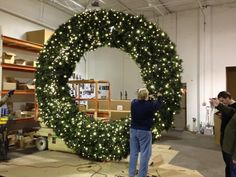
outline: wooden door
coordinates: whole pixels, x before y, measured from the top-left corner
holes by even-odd
[[[234,67],[226,67],[226,88],[228,92],[230,92],[233,98],[236,99],[236,66],[232,66]]]

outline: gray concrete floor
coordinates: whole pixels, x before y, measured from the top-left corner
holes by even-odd
[[[83,177],[92,176],[96,177],[113,176],[127,176],[128,161],[126,160],[120,162],[98,163],[89,162],[80,158],[73,154],[50,151],[39,152],[34,148],[30,149],[24,150],[11,150],[9,154],[10,160],[7,164],[0,162],[0,176],[9,177],[34,177],[38,176],[51,177],[55,176],[68,177]],[[170,145],[172,149],[178,151],[178,154],[171,160],[170,164],[199,171],[205,177],[224,177],[224,165],[219,145],[216,145],[214,141],[214,136],[209,136],[194,134],[190,132],[182,131],[170,131],[167,133],[163,133],[161,140],[156,144],[166,145]],[[97,173],[95,172],[100,170],[101,165],[103,169],[101,174]],[[67,166],[60,168],[63,164],[67,164]],[[85,166],[91,166],[88,168]],[[14,176],[12,172],[12,171],[14,171]],[[103,173],[108,174],[106,175],[102,174]]]
[[[221,147],[214,142],[214,136],[210,136],[198,134],[194,134],[190,132],[184,131],[169,131],[168,133],[164,133],[160,141],[158,144],[170,145],[174,151],[176,150],[180,152],[174,157],[170,163],[171,164],[191,169],[194,169],[200,172],[203,176],[208,177],[224,177],[224,164],[220,148]]]

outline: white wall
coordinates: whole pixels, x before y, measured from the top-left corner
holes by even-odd
[[[187,83],[187,109],[186,107],[187,113],[187,125],[191,130],[192,128],[193,118],[198,118],[198,109],[197,105],[198,99],[198,86],[197,88],[198,82],[198,46],[198,11],[196,10],[192,11],[190,11],[178,13],[177,16],[177,43],[176,41],[177,48],[177,52],[180,56],[180,57],[183,61],[183,70],[182,81],[183,83]]]
[[[45,4],[38,0],[0,0],[0,35],[3,35],[21,39],[26,39],[25,33],[28,31],[32,31],[42,29],[55,29],[61,24],[65,22],[70,16],[52,7]],[[35,76],[31,73],[27,73],[7,71],[2,72],[0,69],[1,80],[0,78],[1,83],[5,80],[5,76],[12,77],[19,81],[24,82],[28,81]],[[17,54],[17,58],[23,58],[27,60],[34,60],[37,56],[31,52],[24,51],[10,48],[5,48],[2,51],[2,47],[0,43],[0,54],[3,51],[12,52]],[[13,100],[9,100],[14,102],[13,107],[14,110],[21,110],[21,106],[26,104],[24,102],[34,102],[34,95],[26,97],[21,95],[16,95]]]
[[[187,83],[187,125],[191,130],[193,126],[192,118],[197,118],[197,123],[206,122],[206,108],[205,103],[209,106],[208,97],[215,97],[219,91],[226,89],[226,75],[225,66],[236,66],[236,62],[235,55],[236,47],[235,43],[236,39],[236,6],[223,5],[225,6],[209,7],[203,10],[205,17],[204,19],[200,10],[191,10],[160,17],[157,21],[161,28],[168,33],[172,41],[176,43],[177,47],[177,51],[181,59],[183,59],[183,67],[184,71],[182,75],[182,82]],[[133,60],[130,59],[128,55],[116,49],[103,48],[93,52],[86,54],[86,63],[82,58],[80,63],[77,67],[80,74],[85,78],[92,78],[102,80],[109,80],[112,84],[112,95],[119,99],[119,91],[127,90],[130,99],[135,96],[134,91],[143,84],[140,77],[139,70]],[[69,17],[69,15],[56,9],[44,4],[37,0],[23,0],[19,1],[13,0],[0,0],[0,24],[3,34],[14,37],[23,38],[26,31],[35,30],[47,27],[50,28],[57,28],[58,25],[66,21]],[[13,12],[30,18],[34,21],[38,21],[41,25],[31,22],[25,20],[7,13],[6,9]]]
[[[85,79],[105,80],[110,81],[111,87],[111,99],[120,99],[120,93],[121,91],[124,99],[124,94],[127,90],[129,100],[136,97],[136,90],[143,85],[142,79],[140,74],[140,70],[134,61],[130,57],[128,54],[118,49],[105,47],[104,48],[100,48],[95,51],[92,51],[85,54],[85,61],[81,58],[81,62],[77,64],[76,70],[75,72],[80,75]],[[87,71],[84,74],[83,71]]]
[[[48,29],[55,30],[58,26],[66,21],[70,18],[70,15],[52,7],[38,0],[19,0],[21,1],[15,0],[0,0],[0,28],[1,26],[0,32],[4,35],[13,37],[18,38],[25,39],[25,32],[37,30],[42,29]]]
[[[159,25],[167,32],[170,37],[177,45],[177,51],[183,61],[183,67],[184,71],[182,75],[182,82],[187,82],[187,125],[191,130],[193,126],[192,118],[197,118],[197,123],[206,122],[207,118],[207,110],[209,107],[209,98],[216,97],[219,92],[226,89],[226,66],[236,66],[236,59],[235,55],[236,47],[235,43],[236,39],[236,23],[234,23],[236,16],[236,6],[228,6],[223,6],[209,7],[203,10],[205,17],[203,15],[200,10],[194,10],[177,13],[158,18]]]
[[[236,66],[236,25],[235,21],[236,15],[236,7],[232,8],[223,7],[221,8],[214,8],[213,11],[214,17],[213,15],[212,22],[213,27],[212,34],[212,55],[213,61],[214,61],[212,66],[213,70],[213,94],[215,95],[220,91],[225,89],[226,87],[226,72],[225,67],[228,66]]]

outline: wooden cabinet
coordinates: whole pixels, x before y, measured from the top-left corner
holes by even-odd
[[[22,61],[26,59],[26,63],[33,63],[35,62],[39,52],[43,47],[42,45],[10,37],[2,35],[0,41],[0,54],[2,55],[1,60],[0,73],[1,85],[0,89],[1,97],[6,94],[11,90],[11,86],[9,89],[4,89],[4,84],[9,78],[14,79],[13,83],[16,82],[16,89],[14,95],[10,99],[11,104],[12,102],[13,107],[13,111],[15,115],[14,119],[17,120],[16,123],[22,121],[21,126],[16,129],[21,129],[32,127],[26,124],[32,120],[32,121],[36,120],[35,109],[29,113],[30,116],[23,116],[22,112],[26,111],[27,114],[26,106],[28,110],[30,105],[35,104],[35,91],[32,84],[35,76],[36,68],[34,65],[31,66],[23,64],[16,64],[13,59],[13,62],[5,62],[3,54],[6,53],[14,53],[14,58]],[[26,104],[26,103],[28,103],[28,108]]]

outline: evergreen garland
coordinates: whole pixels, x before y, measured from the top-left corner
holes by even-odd
[[[61,138],[66,142],[67,146],[73,149],[80,155],[87,158],[99,161],[120,160],[128,156],[129,152],[129,138],[130,118],[126,118],[108,123],[90,120],[84,113],[78,111],[74,100],[70,95],[70,90],[67,83],[75,68],[76,62],[79,62],[84,53],[102,47],[106,46],[119,49],[129,54],[136,63],[140,69],[143,80],[151,94],[159,92],[163,94],[165,104],[162,110],[156,113],[155,124],[152,130],[154,141],[160,136],[161,131],[170,127],[173,121],[173,116],[179,108],[179,103],[181,96],[181,79],[180,75],[182,71],[181,62],[176,53],[175,46],[170,40],[166,33],[161,30],[154,24],[148,21],[142,16],[136,16],[112,10],[101,10],[99,11],[89,11],[78,14],[73,17],[67,22],[61,25],[56,31],[40,53],[37,66],[36,79],[37,97],[39,105],[40,116],[47,126],[53,128],[57,136]]]

